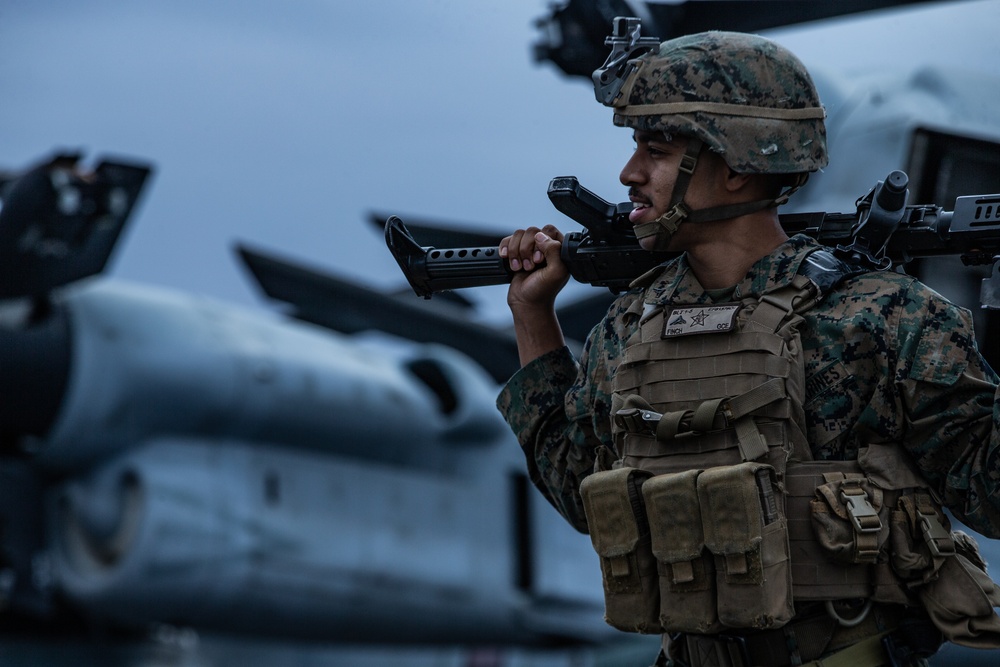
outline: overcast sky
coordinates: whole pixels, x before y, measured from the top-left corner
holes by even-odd
[[[112,260],[112,275],[180,288],[246,304],[263,303],[235,261],[230,247],[239,239],[376,287],[398,287],[403,280],[380,238],[363,220],[370,209],[503,230],[526,224],[566,221],[549,205],[545,189],[551,177],[570,174],[607,199],[625,198],[616,177],[632,146],[626,131],[614,128],[586,81],[566,79],[550,65],[536,65],[530,47],[540,35],[532,22],[547,13],[548,0],[471,1],[467,0],[301,0],[297,2],[173,0],[4,0],[0,7],[0,167],[22,167],[58,148],[81,148],[90,156],[113,155],[154,162],[156,173],[142,205]],[[977,0],[909,10],[904,16],[844,21],[809,30],[783,30],[769,34],[796,51],[809,64],[852,76],[897,60],[902,68],[928,61],[994,73],[1000,63],[1000,0]]]

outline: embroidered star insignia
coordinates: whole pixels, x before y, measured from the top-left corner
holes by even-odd
[[[704,326],[706,320],[708,316],[707,311],[702,311],[692,316],[692,323],[699,326]]]

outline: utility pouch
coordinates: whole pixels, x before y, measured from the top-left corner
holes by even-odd
[[[890,562],[893,570],[899,578],[911,585],[929,581],[934,578],[942,563],[941,559],[955,555],[956,547],[950,531],[950,522],[928,493],[923,490],[904,492],[897,501],[897,509],[892,512],[890,532],[891,539]]]
[[[591,474],[582,481],[580,490],[593,546],[600,558],[605,598],[605,621],[621,631],[657,634],[663,632],[659,622],[659,598],[657,566],[650,548],[650,532],[642,497],[642,486],[652,474],[633,468],[622,468]]]
[[[650,524],[652,551],[658,562],[660,601],[660,622],[666,632],[681,632],[705,634],[718,632],[724,628],[718,621],[716,605],[715,576],[713,558],[704,548],[703,524],[697,489],[697,479],[701,471],[691,470],[685,472],[660,475],[646,481],[642,489]]]
[[[975,540],[961,531],[951,532],[950,522],[928,493],[919,489],[899,497],[897,510],[893,514],[892,547],[892,565],[895,572],[914,589],[933,623],[946,639],[960,645],[983,649],[1000,648],[1000,619],[993,607],[1000,606],[1000,587],[989,576]]]
[[[833,473],[825,476],[827,483],[817,487],[815,493],[816,499],[810,502],[810,513],[815,536],[829,557],[834,561],[849,564],[874,564],[889,535],[889,511],[887,507],[883,512],[883,491],[873,485],[863,476],[851,474]]]
[[[986,573],[985,564],[973,539],[962,531],[954,531],[952,535],[956,549],[952,557],[945,558],[936,579],[917,589],[918,595],[934,625],[939,629],[947,640],[965,646],[982,649],[1000,649],[1000,618],[994,608],[1000,606],[1000,588]]]
[[[702,472],[697,481],[697,490],[703,516],[703,528],[706,547],[714,554],[719,622],[728,627],[764,629],[781,627],[794,616],[787,524],[786,518],[766,500],[768,492],[773,495],[772,468],[766,464],[746,462],[737,465],[711,468]],[[757,475],[762,469],[766,475]]]

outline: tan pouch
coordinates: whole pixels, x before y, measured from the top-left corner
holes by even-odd
[[[889,534],[889,508],[883,509],[883,491],[873,485],[865,477],[833,474],[826,484],[820,486],[815,490],[816,499],[810,503],[811,518],[815,535],[827,555],[834,561],[850,564],[874,564]]]
[[[794,616],[787,522],[783,515],[762,507],[758,470],[768,471],[764,479],[771,485],[773,469],[765,464],[746,462],[741,464],[707,469],[698,477],[697,488],[702,513],[705,545],[714,554],[719,622],[728,627],[765,629],[781,627]],[[774,494],[773,483],[768,490]]]
[[[955,544],[950,531],[950,522],[927,492],[910,490],[902,493],[897,501],[897,509],[892,512],[890,532],[891,541],[890,562],[893,570],[901,580],[912,586],[933,579],[942,564],[942,559],[955,554]]]
[[[697,488],[698,469],[684,472],[660,475],[646,481],[642,488],[650,525],[652,551],[658,562],[660,598],[660,622],[666,632],[685,632],[703,634],[719,632],[723,629],[717,618],[714,563],[711,554],[705,550],[702,521]]]
[[[953,556],[945,558],[936,579],[917,589],[917,593],[932,622],[949,641],[965,646],[981,649],[1000,649],[1000,619],[994,607],[1000,606],[1000,587],[988,575],[977,545],[973,538],[958,530],[952,534],[956,550]]]
[[[650,534],[641,492],[642,485],[652,474],[631,467],[592,473],[582,481],[580,489],[592,543],[600,559],[605,597],[605,621],[621,631],[660,634],[662,630],[659,621],[659,591],[657,565],[650,548]]]

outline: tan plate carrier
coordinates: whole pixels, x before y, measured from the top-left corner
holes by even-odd
[[[861,598],[875,602],[922,606],[949,640],[975,647],[1000,647],[1000,619],[992,608],[1000,603],[1000,588],[988,577],[974,541],[963,533],[953,533],[939,502],[899,445],[869,445],[855,461],[813,461],[805,435],[803,362],[799,330],[803,313],[822,297],[817,283],[799,274],[786,286],[734,305],[732,328],[717,323],[712,333],[667,335],[676,307],[634,313],[640,328],[629,342],[615,378],[613,429],[618,455],[600,451],[594,473],[583,480],[581,491],[593,545],[601,560],[608,623],[626,632],[715,634],[733,628],[779,628],[793,619],[795,601],[832,601]],[[685,305],[684,316],[711,321],[697,306]],[[857,619],[837,619],[845,625]]]

